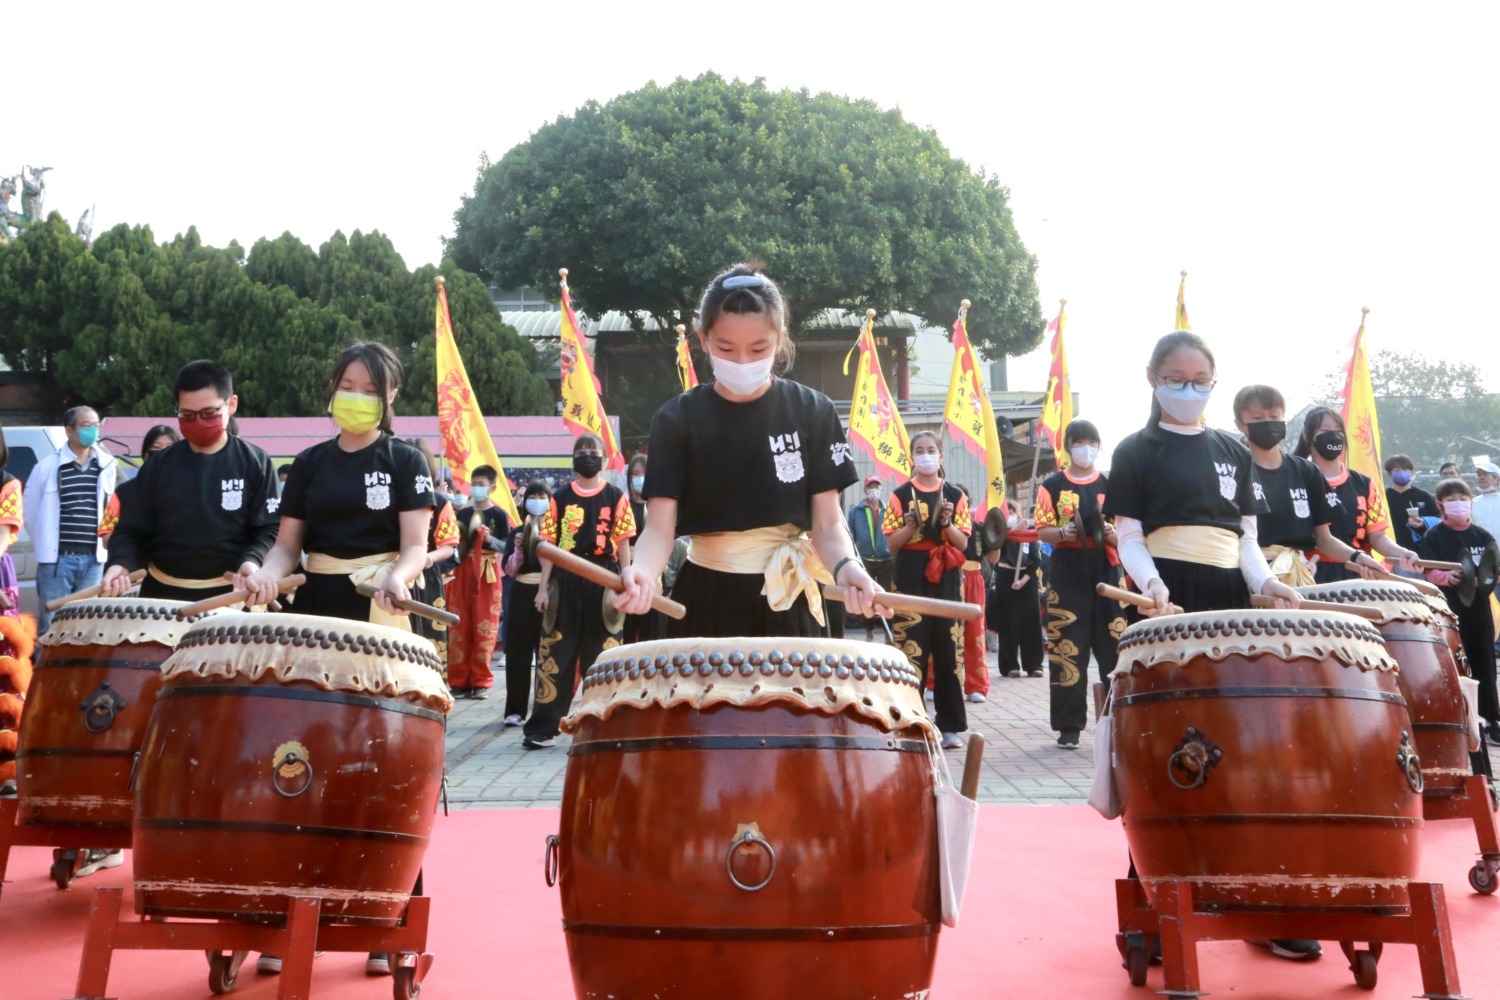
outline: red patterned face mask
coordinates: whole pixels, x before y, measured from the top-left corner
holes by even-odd
[[[224,433],[225,415],[222,409],[216,416],[206,420],[201,418],[186,420],[179,418],[179,426],[182,436],[192,444],[201,447],[207,447],[217,442]]]

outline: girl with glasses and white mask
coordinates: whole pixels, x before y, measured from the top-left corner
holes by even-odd
[[[836,582],[849,588],[845,606],[851,614],[871,615],[879,589],[857,557],[838,502],[840,492],[859,479],[838,413],[826,395],[776,375],[790,367],[793,356],[785,299],[775,283],[753,266],[740,264],[721,273],[708,286],[700,300],[698,342],[710,359],[715,379],[669,400],[654,416],[643,489],[648,514],[630,566],[621,573],[627,590],[611,599],[627,614],[645,614],[678,535],[691,536],[689,554],[673,586],[673,595],[688,607],[685,619],[666,621],[667,637],[784,636],[827,635],[828,614],[819,584]]]
[[[1098,660],[1100,680],[1107,680],[1116,665],[1118,639],[1128,623],[1124,605],[1096,594],[1097,584],[1119,586],[1121,577],[1116,527],[1101,514],[1109,488],[1108,478],[1095,467],[1102,443],[1098,430],[1089,420],[1073,420],[1065,430],[1064,441],[1070,465],[1045,479],[1037,490],[1035,520],[1040,540],[1053,546],[1047,593],[1047,620],[1051,724],[1060,747],[1076,748],[1087,720],[1088,665],[1091,656]],[[1094,538],[1089,525],[1103,521],[1103,539]]]

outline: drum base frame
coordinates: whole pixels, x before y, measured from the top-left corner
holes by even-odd
[[[1115,880],[1119,929],[1115,940],[1133,985],[1144,986],[1153,947],[1159,941],[1165,986],[1158,995],[1185,1000],[1202,996],[1196,946],[1202,940],[1308,939],[1338,941],[1361,989],[1375,988],[1377,965],[1384,943],[1415,944],[1418,954],[1425,998],[1432,1000],[1462,1000],[1442,883],[1408,882],[1410,905],[1406,908],[1350,908],[1349,913],[1290,908],[1283,910],[1259,909],[1252,912],[1205,912],[1194,909],[1190,882],[1171,879],[1155,881],[1155,906],[1148,902],[1142,885],[1136,877]],[[1362,942],[1370,944],[1367,950],[1355,947]]]
[[[1468,872],[1470,887],[1479,894],[1493,894],[1500,885],[1500,830],[1497,826],[1495,806],[1488,778],[1483,775],[1471,775],[1464,780],[1462,794],[1423,798],[1424,820],[1471,820],[1475,828],[1481,857]]]
[[[139,920],[121,919],[123,888],[99,888],[92,905],[73,1000],[105,1000],[109,970],[114,950],[201,950],[208,955],[210,988],[216,994],[231,991],[243,957],[251,951],[281,955],[283,963],[276,994],[277,1000],[310,1000],[314,952],[390,953],[395,997],[399,1000],[415,997],[435,957],[426,951],[430,905],[429,897],[413,895],[398,926],[318,925],[322,902],[318,897],[298,897],[290,901],[284,928],[233,921],[195,921],[149,918]]]
[[[0,798],[0,893],[2,893],[11,849],[18,846],[49,846],[54,848],[51,876],[61,890],[69,888],[76,872],[82,865],[89,849],[129,849],[131,845],[131,828],[125,827],[78,825],[19,825],[19,798]]]

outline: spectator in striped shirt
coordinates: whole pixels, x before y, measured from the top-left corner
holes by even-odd
[[[101,583],[105,549],[97,533],[108,498],[115,491],[118,464],[115,458],[98,445],[101,419],[92,407],[82,406],[69,409],[63,418],[68,442],[54,454],[39,460],[27,481],[24,506],[26,526],[37,558],[38,634],[49,629],[51,616],[45,609],[46,602]]]

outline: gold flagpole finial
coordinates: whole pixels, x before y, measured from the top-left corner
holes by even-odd
[[[1067,303],[1067,298],[1060,298],[1059,301],[1060,307],[1065,307]]]
[[[866,318],[868,322],[873,322],[877,311],[873,308],[867,308],[866,313]]]
[[[686,326],[683,324],[677,324],[674,329],[676,333],[680,336],[684,336],[686,331]]]
[[[1367,307],[1362,307],[1361,313],[1362,319],[1367,316],[1370,311],[1369,307],[1365,306]]]
[[[565,281],[570,271],[566,268],[559,268],[558,272],[561,279]]]
[[[966,298],[961,301],[961,307],[962,311],[966,312],[970,309],[971,305],[971,300]]]
[[[441,275],[437,275],[435,278],[436,285],[440,288],[445,285],[445,278]]]
[[[1180,277],[1184,280],[1188,273],[1185,269],[1180,271]]]

